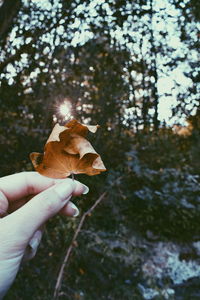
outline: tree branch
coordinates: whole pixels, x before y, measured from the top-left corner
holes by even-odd
[[[69,247],[67,250],[66,254],[63,261],[58,275],[57,280],[54,291],[54,295],[53,299],[56,300],[58,299],[63,277],[64,270],[69,259],[71,253],[75,244],[76,244],[75,242],[79,233],[80,233],[82,227],[87,216],[91,216],[90,215],[92,212],[103,199],[104,199],[108,192],[106,190],[105,192],[101,194],[101,195],[89,209],[84,213],[76,230],[73,237]]]

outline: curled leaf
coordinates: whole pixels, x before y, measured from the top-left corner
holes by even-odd
[[[78,174],[83,173],[89,175],[97,175],[106,170],[100,156],[94,149],[88,140],[85,138],[88,132],[89,131],[95,133],[99,126],[90,126],[84,125],[80,123],[76,120],[72,120],[64,126],[60,126],[59,124],[56,124],[51,133],[45,145],[44,150],[44,154],[34,152],[30,154],[30,158],[36,171],[45,176],[53,178],[63,178],[67,177],[71,174]]]

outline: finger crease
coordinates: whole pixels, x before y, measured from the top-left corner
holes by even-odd
[[[0,190],[0,217],[4,216],[6,214],[8,207],[8,201],[4,193]]]

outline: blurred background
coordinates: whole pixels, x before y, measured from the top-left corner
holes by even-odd
[[[85,300],[104,299],[108,300],[167,299],[200,299],[200,100],[199,50],[200,40],[200,2],[196,0],[75,0],[0,0],[0,118],[1,176],[23,171],[34,170],[28,155],[34,151],[42,152],[45,143],[55,123],[64,124],[73,117],[85,124],[98,124],[102,126],[95,135],[90,134],[89,139],[103,159],[108,171],[98,176],[77,175],[75,178],[90,186],[90,194],[75,200],[82,214],[107,190],[107,196],[86,221],[79,235],[71,257],[64,274],[59,299],[74,300]],[[37,256],[29,263],[23,266],[14,284],[5,299],[53,299],[53,293],[60,266],[80,219],[68,219],[58,216],[49,221]]]

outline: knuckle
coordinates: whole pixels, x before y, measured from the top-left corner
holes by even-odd
[[[43,203],[41,203],[44,208],[47,212],[49,214],[53,214],[59,205],[60,200],[56,192],[52,190],[51,193],[46,193],[40,201]]]
[[[56,204],[55,206],[56,202],[55,199],[51,196],[46,199],[43,200],[47,203],[45,203],[45,208],[47,212],[51,214],[52,213],[56,210],[55,209]]]

